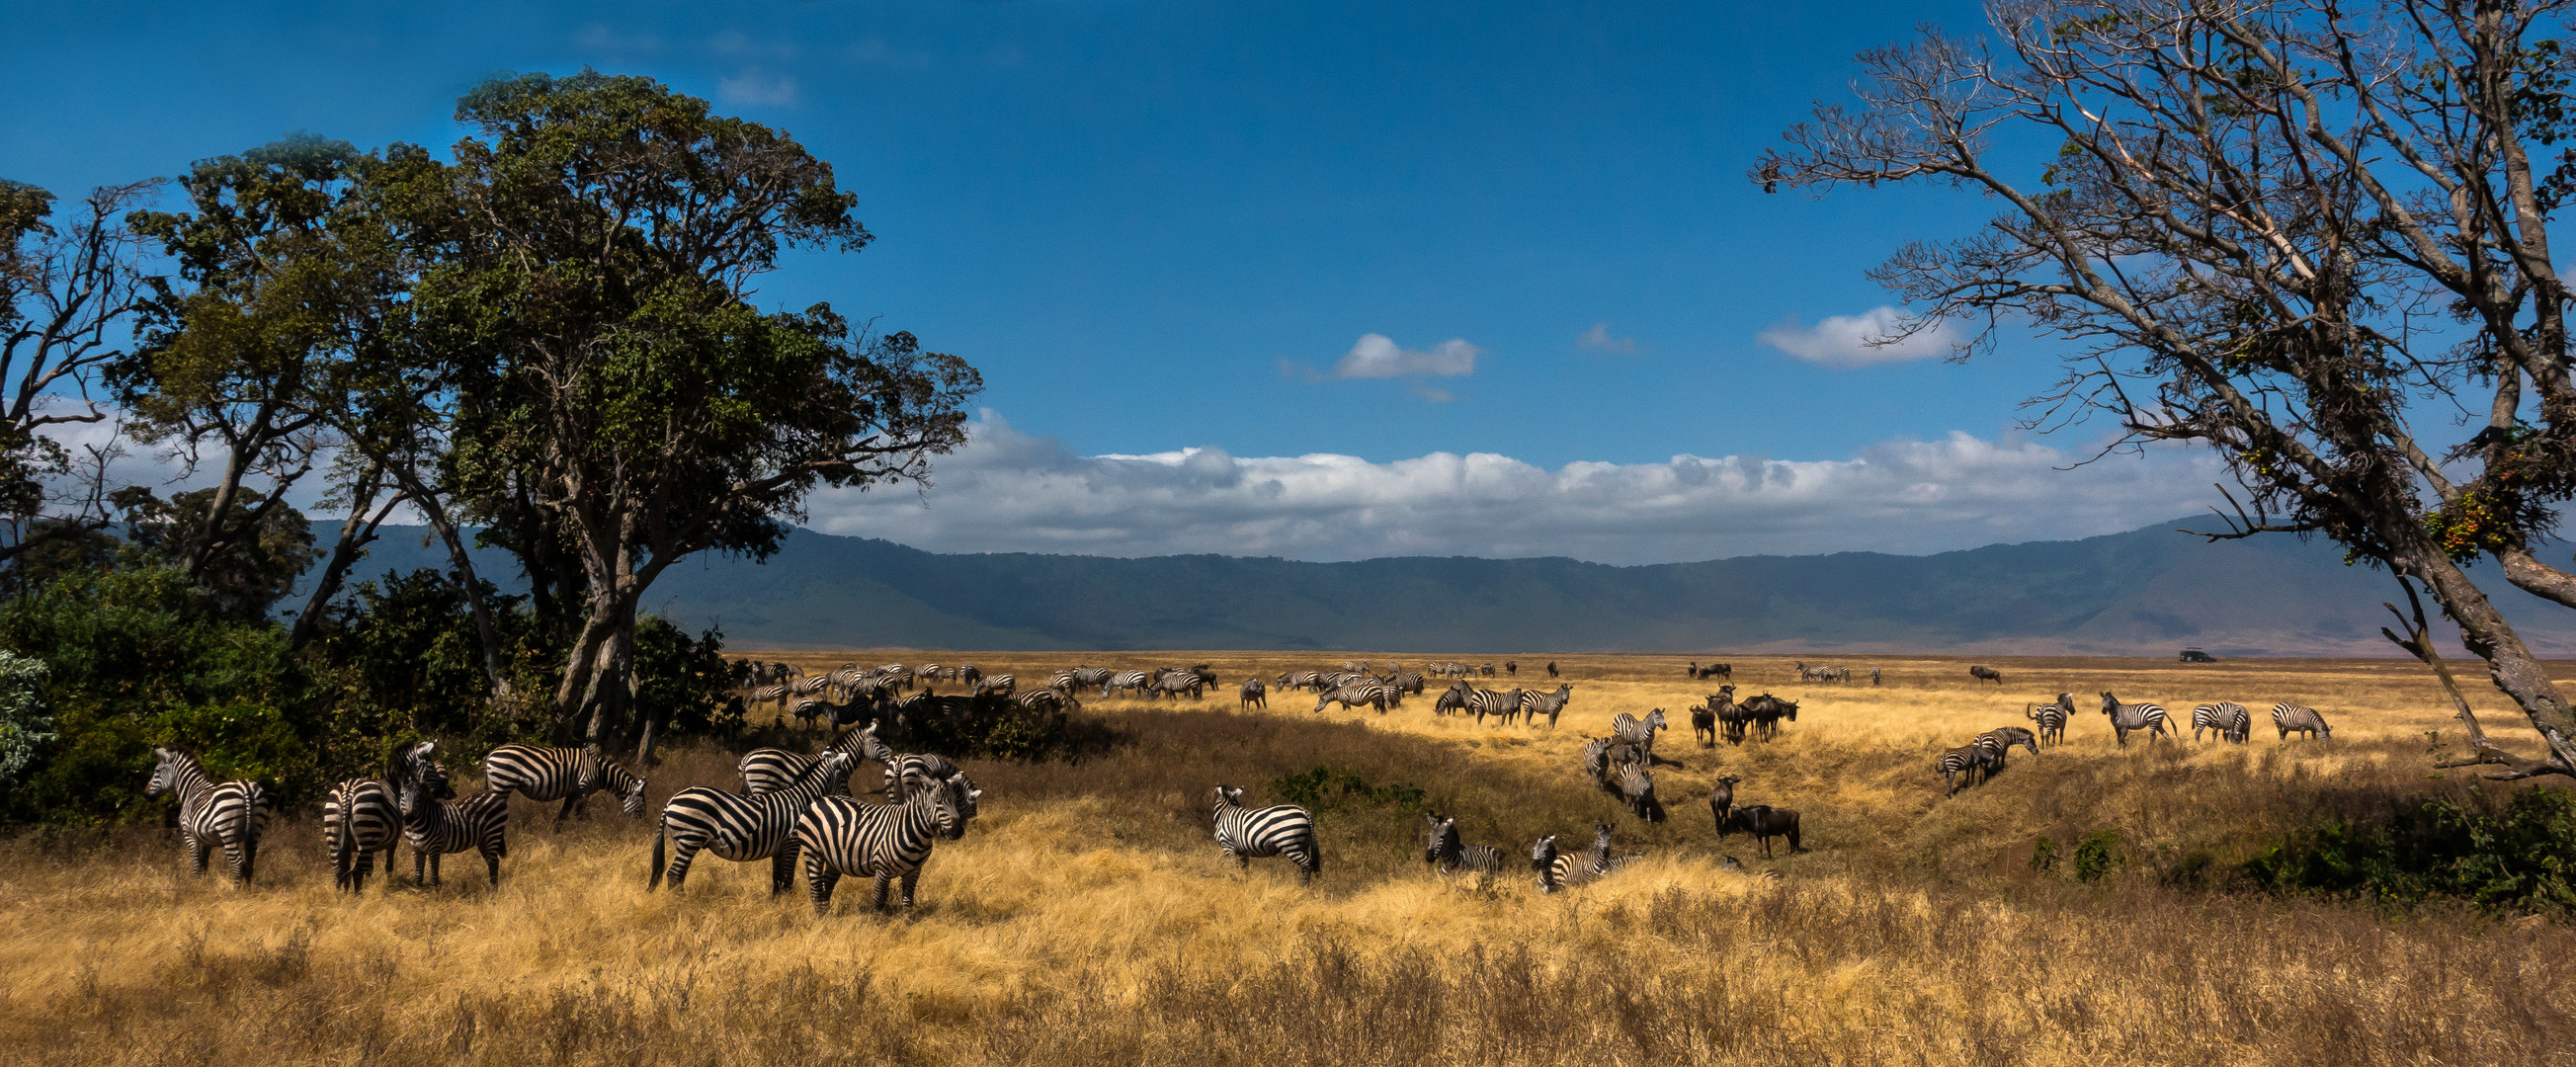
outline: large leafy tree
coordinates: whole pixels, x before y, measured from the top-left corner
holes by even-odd
[[[461,100],[456,117],[476,132],[457,146],[447,181],[415,198],[414,230],[437,248],[413,296],[421,332],[456,363],[458,402],[447,459],[466,512],[519,556],[569,632],[571,652],[555,699],[569,729],[584,712],[591,741],[625,721],[633,674],[636,606],[648,587],[671,564],[702,550],[768,555],[816,486],[862,487],[926,477],[930,459],[963,442],[965,404],[982,382],[962,360],[923,350],[910,334],[857,331],[829,305],[767,311],[753,305],[754,284],[791,248],[860,250],[870,239],[828,164],[782,133],[710,109],[649,79],[586,72],[565,79],[534,75],[490,81]]]
[[[2576,607],[2576,575],[2540,557],[2576,484],[2576,401],[2566,320],[2570,295],[2553,261],[2551,219],[2576,188],[2576,151],[2556,147],[2570,135],[2564,3],[2493,0],[2109,0],[1992,0],[1992,42],[1939,35],[1863,54],[1858,107],[1824,106],[1756,166],[1753,179],[1775,189],[1931,181],[1977,189],[2002,207],[1982,233],[1904,247],[1874,275],[1920,310],[1898,337],[1947,321],[1978,327],[1963,356],[2004,328],[2035,327],[2065,342],[2065,381],[2038,402],[2046,418],[2107,411],[2125,430],[2124,442],[2198,441],[2218,450],[2251,497],[2216,535],[2322,534],[2428,592],[2547,746],[2539,760],[2503,753],[2471,728],[2483,761],[2508,765],[2512,776],[2576,773],[2576,720],[2564,695],[2480,583],[2495,577],[2561,606]],[[2419,616],[2401,643],[2441,669]],[[2031,161],[2033,142],[2056,151]]]

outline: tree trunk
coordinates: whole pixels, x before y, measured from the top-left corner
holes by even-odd
[[[471,616],[475,624],[484,668],[495,698],[509,697],[513,688],[502,669],[499,641],[483,586],[458,529],[435,500],[424,499],[423,511],[449,551],[452,565],[465,592]]]
[[[2524,711],[2533,727],[2547,741],[2554,763],[2576,768],[2576,721],[2571,719],[2566,701],[2541,664],[2483,592],[2459,568],[2437,550],[2419,550],[2400,560],[2408,572],[2427,584],[2447,615],[2460,627],[2464,649],[2488,662],[2492,682]]]
[[[379,487],[382,467],[376,466],[368,469],[353,488],[351,510],[324,570],[318,579],[290,634],[289,654],[306,646],[317,633],[321,614],[340,589],[347,572],[363,555],[365,547],[376,539],[376,531],[392,509],[407,498],[399,491],[371,516],[367,514]]]

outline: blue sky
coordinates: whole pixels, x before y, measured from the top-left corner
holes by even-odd
[[[1818,98],[1843,99],[1856,50],[1905,37],[1921,19],[1975,29],[1974,5],[1073,3],[472,4],[333,6],[17,2],[0,13],[0,174],[64,191],[178,170],[301,129],[375,146],[399,139],[445,147],[454,97],[481,78],[507,71],[598,69],[650,75],[737,114],[787,129],[835,166],[879,242],[860,255],[801,259],[767,288],[782,305],[821,300],[967,358],[987,375],[985,439],[1018,439],[1060,468],[1120,456],[1292,457],[1323,452],[1383,465],[1437,453],[1497,453],[1544,473],[1595,463],[1661,469],[1675,455],[1864,465],[1873,449],[1968,438],[2011,450],[2018,401],[2055,377],[2044,346],[2029,343],[1964,366],[1928,358],[1852,367],[1801,359],[1759,340],[1769,329],[1867,313],[1888,301],[1862,274],[1906,238],[1964,234],[1991,210],[1976,195],[1932,187],[1773,197],[1743,179],[1750,162]],[[818,502],[816,525],[950,546],[1116,551],[1212,547],[1330,557],[1393,550],[1409,541],[1181,540],[1143,520],[1051,539],[1039,517],[987,515],[981,541],[956,530],[871,525],[886,506]],[[2097,518],[2017,537],[2011,508],[2050,498],[2047,466],[2024,464],[2037,486],[1938,522],[1788,544],[1913,550],[2101,532],[2190,511],[2183,479],[2110,491]],[[1692,558],[1771,548],[1758,537],[1710,534],[1606,556]],[[1519,541],[1435,540],[1405,550],[1545,554],[1551,533]],[[1830,357],[1835,341],[1791,331],[1784,345]],[[2088,441],[2081,432],[2040,443],[2072,459]],[[2111,484],[2079,471],[2065,491]]]

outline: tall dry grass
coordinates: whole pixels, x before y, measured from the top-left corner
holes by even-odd
[[[1556,731],[1433,719],[1423,701],[1392,714],[1325,712],[1278,694],[1266,714],[1095,700],[1086,712],[1117,739],[1108,752],[1076,763],[967,765],[986,793],[977,825],[933,854],[913,914],[876,916],[848,886],[831,917],[766,893],[764,868],[703,860],[683,897],[644,892],[649,828],[606,809],[556,835],[546,808],[522,804],[499,891],[466,876],[430,890],[372,888],[356,901],[333,893],[310,816],[279,823],[251,890],[186,878],[174,842],[148,829],[72,850],[21,840],[0,850],[0,1059],[13,1063],[1032,1063],[2516,1063],[2566,1060],[2574,934],[2559,926],[2250,896],[2184,873],[2218,871],[2289,827],[2470,787],[2430,771],[2429,746],[2458,738],[2430,685],[2389,663],[2234,664],[2192,669],[2133,661],[2007,661],[2005,690],[1971,688],[1962,661],[1901,660],[1882,689],[1798,689],[1769,661],[1738,662],[1738,690],[1806,697],[1800,720],[1774,742],[1696,750],[1678,713],[1659,780],[1674,819],[1644,827],[1577,774],[1575,752],[1618,711],[1680,707],[1708,687],[1683,681],[1677,660],[1558,656],[1577,697]],[[1274,780],[1321,764],[1381,785],[1413,784],[1478,842],[1521,856],[1539,833],[1582,835],[1600,818],[1654,858],[1596,887],[1545,898],[1518,872],[1489,884],[1440,881],[1422,869],[1416,812],[1353,798],[1318,811],[1328,867],[1309,891],[1276,859],[1239,874],[1208,842],[1203,797],[1220,780],[1269,801]],[[2167,702],[2300,700],[2334,718],[2337,741],[2244,746],[2111,745],[2098,714],[2077,721],[2070,742],[1947,802],[1928,766],[1937,748],[2018,718],[2023,701],[2061,689]],[[1810,851],[1761,862],[1742,839],[1717,840],[1698,796],[1719,773],[1740,775],[1739,797],[1805,810]],[[2061,841],[2116,830],[2126,864],[2088,885],[2026,863],[2034,834]],[[652,795],[732,778],[731,751],[686,749],[652,772]],[[1091,657],[1127,666],[1210,660],[1227,679],[1340,657],[1171,654]],[[978,656],[979,666],[1033,675],[1070,657]],[[1729,853],[1778,881],[1720,869]]]

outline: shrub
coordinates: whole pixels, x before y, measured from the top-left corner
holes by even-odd
[[[2116,830],[2105,829],[2089,834],[2079,841],[2072,855],[2073,873],[2077,880],[2090,883],[2100,880],[2125,861],[2120,849],[2120,836]]]
[[[2377,824],[2335,819],[2287,837],[2243,866],[2243,873],[2257,885],[2276,892],[2358,897],[2388,906],[2409,907],[2436,897],[2461,899],[2488,913],[2576,914],[2576,789],[2537,788],[2517,792],[2497,811],[2479,812],[2449,800],[2431,800]]]
[[[236,700],[168,709],[154,718],[149,733],[152,744],[174,748],[197,756],[207,773],[218,780],[249,779],[268,785],[272,801],[290,805],[319,795],[323,784],[314,746],[301,735],[278,708],[246,700]]]
[[[48,671],[44,661],[0,650],[0,786],[12,786],[34,761],[41,745],[56,739],[42,688]]]
[[[1325,807],[1354,804],[1376,807],[1394,807],[1409,811],[1420,811],[1427,802],[1427,791],[1409,782],[1375,787],[1354,771],[1317,765],[1311,770],[1283,777],[1271,783],[1272,790],[1291,802],[1312,807]]]

